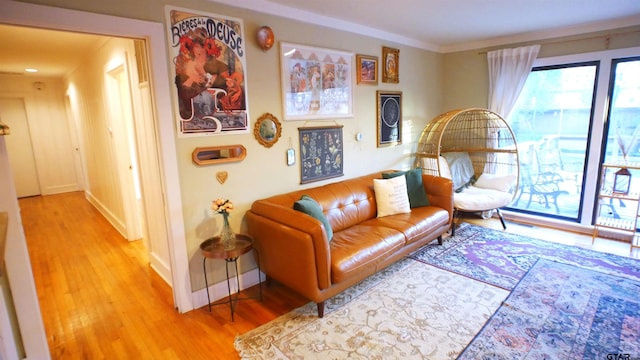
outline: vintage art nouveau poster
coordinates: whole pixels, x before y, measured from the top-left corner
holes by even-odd
[[[353,108],[352,104],[353,92],[352,63],[353,53],[307,46],[297,44],[281,43],[281,65],[284,120],[334,119],[339,118],[353,117]]]
[[[189,10],[167,7],[172,70],[173,70],[179,134],[216,134],[248,132],[249,122],[247,101],[245,41],[242,20],[213,14],[197,13]]]

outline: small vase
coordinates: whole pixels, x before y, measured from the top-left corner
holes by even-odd
[[[224,250],[228,250],[233,249],[235,241],[235,235],[233,231],[230,226],[228,218],[230,214],[226,213],[222,213],[224,221],[222,231],[220,235],[221,241],[223,245]]]

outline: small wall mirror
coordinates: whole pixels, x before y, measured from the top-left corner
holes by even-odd
[[[195,164],[200,165],[205,165],[241,161],[246,157],[246,150],[244,146],[240,145],[229,145],[225,146],[197,147],[192,153],[192,159]]]
[[[261,144],[266,147],[270,147],[277,142],[281,135],[281,125],[277,118],[273,115],[269,113],[265,113],[259,117],[255,123],[254,128],[254,134],[257,141]]]

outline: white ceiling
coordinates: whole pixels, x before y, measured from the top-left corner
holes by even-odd
[[[335,28],[378,38],[391,42],[444,53],[561,36],[566,36],[629,26],[640,25],[640,0],[368,0],[208,0],[215,2]],[[100,36],[0,25],[0,36],[4,50],[0,52],[0,73],[23,73],[26,67],[37,67],[40,75],[59,76],[75,68],[85,52],[90,51],[101,44],[105,38]],[[276,41],[282,35],[276,32]]]
[[[214,2],[247,8],[267,13],[369,35],[383,39],[430,50],[441,52],[465,50],[544,38],[572,35],[636,25],[640,25],[640,0],[320,0],[208,0]]]

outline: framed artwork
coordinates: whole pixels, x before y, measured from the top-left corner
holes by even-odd
[[[352,102],[353,96],[352,53],[288,43],[281,43],[281,76],[284,120],[334,119],[339,118],[353,117],[353,107]]]
[[[402,144],[402,92],[396,91],[376,91],[377,101],[377,147],[381,147]]]
[[[376,85],[378,84],[378,58],[374,56],[370,56],[357,54],[356,57],[356,72],[357,84]]]
[[[201,135],[239,133],[249,133],[249,120],[247,100],[245,37],[242,20],[225,16],[199,12],[167,6],[167,17],[168,37],[171,56],[170,62],[174,76],[175,96],[178,112],[176,116],[179,135]]]
[[[382,70],[382,82],[389,83],[399,83],[399,49],[396,49],[387,47],[383,47],[382,52],[383,69]]]
[[[299,127],[300,155],[301,184],[342,176],[344,175],[343,170],[343,137],[342,126],[328,126],[324,127]]]

